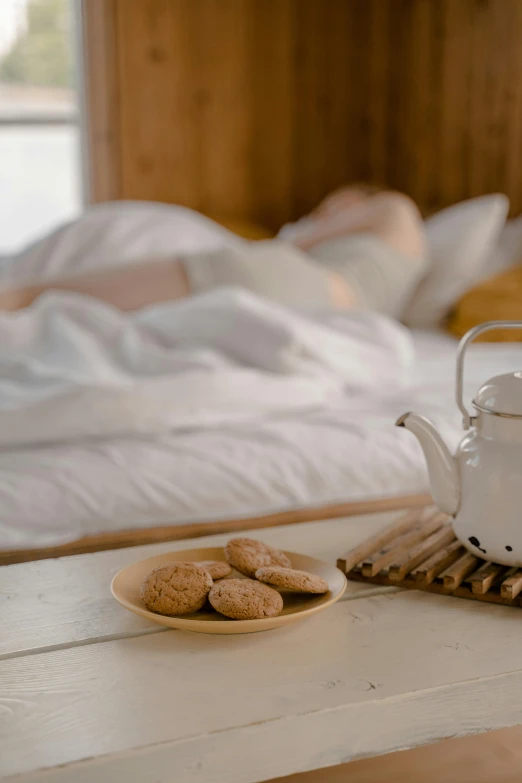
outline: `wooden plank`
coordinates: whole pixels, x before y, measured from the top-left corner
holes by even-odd
[[[432,533],[440,529],[446,516],[434,511],[433,516],[412,525],[409,531],[391,541],[379,551],[365,559],[362,564],[362,574],[366,577],[374,576],[394,562],[405,553],[413,546],[422,541]]]
[[[400,37],[395,45],[402,48],[402,54],[398,53],[400,70],[394,72],[394,97],[402,91],[399,101],[403,104],[402,117],[396,116],[390,106],[390,122],[400,123],[395,132],[395,148],[400,154],[394,156],[392,147],[388,150],[390,167],[395,160],[394,185],[401,188],[428,209],[435,202],[434,193],[437,176],[441,165],[439,161],[439,104],[432,96],[442,95],[440,76],[441,53],[440,48],[440,36],[437,25],[438,4],[431,2],[415,2],[410,4],[407,15],[396,14],[396,26],[400,28]],[[396,59],[395,50],[391,57]]]
[[[506,158],[505,164],[506,178],[501,191],[509,195],[512,215],[518,215],[522,210],[522,189],[520,185],[522,178],[522,152],[519,141],[522,135],[522,92],[519,79],[503,78],[500,88],[504,95],[504,110],[510,119],[504,126],[505,145],[504,150]],[[507,33],[507,44],[503,45],[503,55],[507,60],[507,72],[512,73],[522,73],[522,49],[518,41],[518,34],[522,26],[522,3],[512,1]]]
[[[518,569],[515,573],[508,578],[504,580],[501,586],[501,593],[502,597],[511,600],[516,598],[522,590],[522,570]]]
[[[370,555],[387,544],[393,539],[410,530],[412,524],[418,517],[418,510],[408,513],[403,516],[367,539],[356,548],[351,550],[344,555],[337,559],[337,567],[345,573],[346,573]]]
[[[118,38],[116,24],[117,0],[90,0],[81,4],[83,43],[83,65],[86,133],[88,165],[87,178],[87,197],[89,202],[111,201],[120,197],[122,191],[121,180],[121,143],[119,119],[119,105],[121,81],[118,66]]]
[[[445,547],[454,540],[454,534],[452,526],[444,526],[444,528],[435,532],[427,538],[411,548],[400,556],[389,565],[389,577],[392,582],[397,582],[403,579],[413,568],[422,563],[433,554],[439,551],[441,547]]]
[[[190,90],[190,81],[195,74],[198,80],[197,85],[203,97],[197,114],[192,115],[193,125],[187,120],[184,131],[189,135],[192,127],[199,136],[199,146],[196,153],[200,158],[200,208],[207,214],[216,212],[226,216],[255,217],[256,192],[251,183],[253,101],[252,84],[254,61],[249,50],[256,33],[254,6],[248,2],[233,0],[184,0],[185,14],[190,25],[188,31],[181,30],[181,35],[185,37],[184,48],[172,53],[184,72],[183,90]],[[186,188],[190,185],[191,169],[185,166]],[[171,11],[178,17],[175,2]]]
[[[230,538],[228,534],[173,544],[159,544],[135,548],[122,549],[100,553],[10,566],[0,569],[0,615],[3,627],[9,628],[9,633],[0,634],[0,658],[39,652],[46,649],[91,643],[116,638],[163,632],[163,627],[140,618],[120,607],[110,595],[109,586],[113,575],[123,567],[138,560],[167,551],[193,547],[223,545]],[[302,552],[334,563],[337,552],[349,543],[355,545],[390,522],[397,513],[385,513],[350,519],[342,518],[331,521],[253,531],[250,535],[280,548]],[[351,582],[344,597],[349,600],[369,590],[382,592],[385,588]]]
[[[443,582],[444,588],[448,590],[455,590],[469,574],[473,572],[481,561],[480,559],[468,553],[464,555],[439,576]]]
[[[295,211],[294,186],[299,160],[296,155],[296,107],[298,96],[296,85],[298,74],[295,65],[297,38],[296,16],[300,11],[296,0],[264,0],[252,7],[254,12],[249,37],[249,50],[247,54],[251,77],[248,109],[251,135],[248,165],[249,214],[262,225],[277,230]],[[214,154],[211,140],[210,155]]]
[[[460,541],[455,540],[422,563],[412,570],[410,575],[423,585],[428,585],[440,574],[459,559],[466,552]]]
[[[499,590],[490,590],[482,594],[473,593],[470,585],[463,583],[459,586],[453,589],[446,588],[443,583],[437,579],[432,582],[428,585],[423,584],[410,577],[407,577],[399,583],[401,591],[404,588],[415,591],[424,592],[445,596],[447,598],[459,598],[487,603],[507,606],[511,609],[522,607],[522,599],[519,595],[514,601],[504,599]],[[387,573],[385,572],[378,574],[374,577],[366,578],[355,570],[350,572],[349,579],[363,584],[370,584],[384,586],[391,586],[396,584],[391,582]]]
[[[433,197],[427,207],[434,209],[443,204],[452,204],[464,199],[470,195],[470,163],[469,148],[474,130],[470,126],[469,116],[471,95],[471,64],[472,8],[470,2],[453,2],[453,0],[441,0],[436,4],[438,33],[442,48],[439,66],[440,72],[440,100],[434,101],[438,114],[437,126],[439,130],[438,137],[439,159],[441,163],[433,174]]]
[[[81,554],[125,547],[140,546],[153,543],[174,541],[223,533],[236,533],[241,531],[350,516],[356,516],[381,512],[422,507],[433,501],[428,495],[412,495],[342,503],[284,511],[273,514],[234,519],[224,519],[210,522],[204,520],[194,523],[115,531],[88,536],[66,544],[50,547],[19,550],[0,551],[0,566],[36,560]]]
[[[295,201],[296,216],[311,210],[327,192],[325,180],[325,170],[316,151],[324,148],[327,137],[324,116],[326,91],[325,93],[324,77],[327,70],[326,37],[330,31],[325,10],[329,0],[321,6],[316,2],[300,3],[300,8],[296,18],[296,43],[295,122],[299,131],[294,135],[295,156],[293,197]]]
[[[187,206],[199,208],[199,190],[197,137],[196,128],[191,134],[190,126],[193,122],[191,91],[198,86],[187,82],[190,62],[187,58],[188,45],[185,15],[187,11],[185,0],[175,0],[174,4],[161,0],[117,0],[118,64],[120,83],[120,129],[122,194],[124,198],[165,201],[182,199]],[[197,41],[192,41],[191,46],[197,46]]]
[[[0,743],[3,776],[23,781],[51,769],[54,781],[82,783],[92,780],[139,780],[143,783],[215,783],[226,779],[231,757],[234,761],[234,779],[245,783],[428,743],[449,736],[460,736],[519,723],[522,694],[522,674],[518,657],[522,634],[519,614],[508,607],[492,607],[478,602],[463,613],[454,601],[413,592],[399,592],[340,604],[306,622],[269,634],[241,637],[216,637],[168,632],[148,637],[121,640],[7,660],[0,663],[0,691],[5,705],[11,705]],[[411,666],[412,659],[424,662],[422,666]],[[497,641],[509,637],[509,646]]]
[[[469,577],[468,581],[470,582],[473,593],[478,595],[482,595],[486,593],[497,579],[508,570],[505,566],[493,563],[485,563]]]
[[[312,201],[316,200],[319,183],[325,192],[330,192],[353,181],[368,181],[370,176],[367,145],[362,137],[367,133],[368,95],[371,78],[369,68],[361,69],[360,64],[365,55],[364,48],[368,43],[371,20],[366,7],[367,0],[353,0],[347,3],[329,1],[317,5],[325,19],[325,26],[319,35],[310,31],[309,38],[322,38],[323,55],[321,65],[320,91],[318,97],[318,109],[324,131],[323,165],[317,160],[317,172],[315,187],[310,189]],[[311,139],[307,153],[317,159],[317,140]],[[299,97],[306,108],[306,93]],[[296,172],[299,177],[300,160],[296,160]],[[359,150],[361,154],[353,155],[353,149]],[[346,111],[349,102],[352,111]],[[333,80],[332,73],[338,74]]]
[[[411,783],[419,781],[423,783],[493,783],[514,783],[522,778],[522,727],[514,727],[484,734],[449,740],[411,750],[360,760],[337,766],[275,779],[269,783],[378,783]]]

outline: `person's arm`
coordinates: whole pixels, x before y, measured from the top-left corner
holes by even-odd
[[[32,285],[0,292],[0,310],[18,310],[29,306],[34,300],[47,291],[54,290],[76,292],[94,297],[122,310],[131,311],[140,309],[148,305],[181,298],[189,295],[189,285],[182,261],[166,259],[138,264],[130,267],[111,269],[58,279],[49,281],[43,284]]]
[[[413,201],[402,194],[394,192],[383,192],[354,203],[350,200],[343,204],[342,193],[328,210],[318,211],[316,218],[301,236],[297,236],[292,243],[301,250],[307,251],[324,242],[351,234],[363,232],[373,234],[407,255],[419,256],[425,253],[423,222],[417,207]]]
[[[347,205],[344,209],[341,204],[337,209],[323,215],[319,213],[317,217],[304,232],[293,241],[294,245],[305,251],[309,250],[317,245],[327,241],[354,233],[365,231],[374,232],[375,226],[381,220],[384,210],[382,204],[373,202],[373,199],[364,199],[357,203]]]

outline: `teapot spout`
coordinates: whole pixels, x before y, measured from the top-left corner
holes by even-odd
[[[396,425],[405,428],[413,433],[419,441],[424,453],[427,464],[432,494],[436,504],[443,511],[453,516],[457,514],[460,504],[460,489],[456,461],[452,456],[448,448],[435,428],[429,420],[419,414],[408,412],[403,415],[397,420]]]

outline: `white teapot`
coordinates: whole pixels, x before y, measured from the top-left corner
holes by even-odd
[[[463,401],[463,369],[466,346],[480,333],[499,328],[522,328],[522,321],[499,321],[485,323],[469,331],[462,339],[458,347],[456,393],[458,406],[464,415],[463,426],[469,432],[461,442],[454,458],[432,424],[423,416],[409,412],[400,417],[396,424],[411,431],[419,440],[427,462],[432,494],[435,502],[441,510],[453,516],[455,535],[472,553],[486,560],[510,566],[522,566],[522,372],[514,372],[493,377],[480,388],[473,401],[474,415],[470,415]]]

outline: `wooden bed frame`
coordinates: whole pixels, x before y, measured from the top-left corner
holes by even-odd
[[[329,505],[320,507],[292,510],[275,514],[238,519],[224,520],[208,522],[204,521],[190,524],[103,533],[85,537],[68,543],[52,547],[5,551],[0,551],[0,566],[36,560],[81,554],[119,548],[166,542],[223,533],[235,533],[251,529],[293,524],[350,516],[419,507],[433,502],[429,495],[411,495]]]

